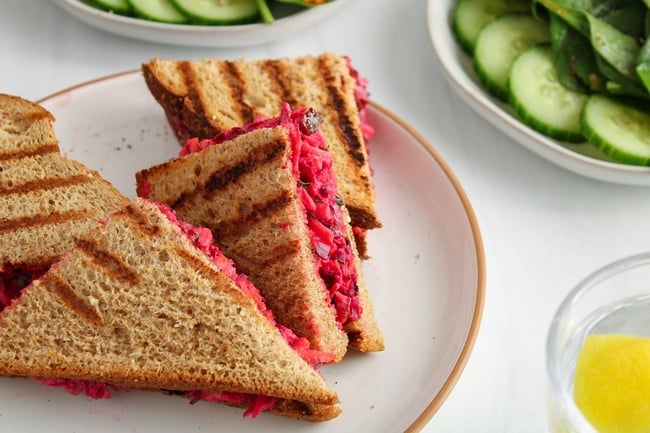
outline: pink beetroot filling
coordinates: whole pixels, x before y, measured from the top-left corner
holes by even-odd
[[[62,387],[71,394],[77,395],[82,393],[92,399],[107,399],[111,397],[111,390],[119,391],[121,390],[126,391],[126,388],[115,386],[100,382],[55,378],[35,377],[36,380],[47,386],[56,387]]]
[[[350,74],[356,80],[356,86],[354,92],[354,94],[360,118],[361,127],[363,135],[366,141],[366,147],[367,145],[367,141],[374,135],[375,131],[371,124],[368,122],[367,115],[367,106],[369,101],[368,82],[367,78],[360,75],[358,71],[352,66],[350,57],[345,57]]]
[[[21,294],[23,289],[30,285],[32,281],[39,278],[47,271],[50,266],[49,264],[39,265],[32,265],[18,266],[9,264],[5,264],[0,270],[0,313],[6,307],[10,306]]]
[[[258,395],[238,393],[224,392],[217,394],[211,393],[204,391],[189,391],[185,394],[192,404],[202,400],[235,405],[242,406],[247,408],[243,415],[244,417],[249,416],[256,418],[261,412],[274,408],[278,400],[273,397]]]
[[[261,120],[241,127],[236,127],[217,135],[212,139],[200,140],[196,138],[188,140],[179,155],[181,157],[234,138],[242,134],[261,128],[271,128],[281,125],[288,129],[293,151],[293,169],[298,180],[298,194],[305,209],[311,243],[315,253],[319,273],[325,284],[329,300],[336,312],[337,323],[342,327],[351,322],[358,320],[361,314],[361,307],[358,296],[357,273],[353,252],[346,233],[346,228],[340,198],[336,196],[336,183],[333,172],[331,154],[325,150],[326,146],[322,136],[316,127],[313,131],[306,131],[305,120],[313,121],[314,111],[306,108],[293,111],[285,102],[279,117]],[[150,188],[146,185],[141,189],[145,191]]]

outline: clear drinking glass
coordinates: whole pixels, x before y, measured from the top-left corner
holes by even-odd
[[[589,334],[618,333],[646,337],[650,337],[650,252],[628,257],[605,266],[596,271],[583,280],[572,290],[561,304],[552,321],[547,340],[547,371],[549,384],[547,398],[549,417],[548,430],[553,433],[598,433],[580,412],[573,398],[573,380],[577,357],[584,341]]]

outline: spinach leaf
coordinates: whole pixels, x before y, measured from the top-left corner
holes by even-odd
[[[629,0],[535,0],[533,10],[541,5],[548,11],[554,52],[558,62],[558,76],[563,85],[573,90],[596,91],[646,98],[650,98],[650,94],[646,86],[650,89],[650,47],[641,55],[641,44],[645,43],[646,27],[650,32],[650,14],[645,2]]]
[[[583,12],[584,9],[588,7],[590,11],[591,2],[587,0],[535,0],[534,8],[538,7],[538,4],[544,6],[550,14],[555,15],[565,21],[566,23],[586,36],[589,36],[589,24]]]
[[[647,8],[641,1],[631,2],[628,0],[603,0],[593,7],[591,14],[601,19],[614,27],[620,31],[633,37],[641,39],[645,37],[645,20]]]
[[[556,55],[558,79],[564,86],[572,90],[585,93],[606,91],[605,84],[607,80],[599,71],[597,60],[589,39],[572,28],[559,18],[551,15],[550,26],[553,49]]]
[[[636,72],[642,82],[647,90],[650,91],[650,41],[646,41],[639,52],[637,60]]]
[[[636,62],[640,49],[636,39],[620,31],[604,21],[597,18],[592,15],[587,15],[590,28],[590,39],[593,47],[597,54],[623,76],[631,80],[637,80],[635,72]]]

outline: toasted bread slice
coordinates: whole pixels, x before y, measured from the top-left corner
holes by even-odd
[[[197,143],[198,151],[136,173],[138,195],[167,203],[185,220],[211,229],[217,242],[227,256],[233,259],[239,270],[249,276],[260,290],[278,321],[308,339],[315,348],[333,354],[335,362],[342,359],[349,344],[364,351],[379,351],[384,349],[383,336],[377,323],[364,280],[345,205],[336,199],[336,179],[332,171],[332,161],[330,153],[317,147],[323,141],[319,133],[305,134],[301,123],[308,112],[304,109],[291,112],[287,107],[281,116],[226,132],[212,140]],[[308,178],[302,170],[302,165],[313,176]]]
[[[8,267],[26,267],[50,264],[74,245],[74,239],[96,225],[97,221],[126,204],[127,199],[95,171],[89,169],[82,164],[62,156],[53,128],[54,117],[39,105],[15,96],[0,94],[0,271]]]
[[[214,59],[194,61],[179,61],[156,58],[142,65],[145,80],[152,94],[165,111],[180,138],[210,138],[221,132],[237,126],[249,123],[261,116],[278,117],[283,101],[295,108],[312,107],[324,117],[322,132],[334,157],[334,165],[340,192],[352,218],[352,225],[367,229],[379,228],[381,224],[375,208],[375,195],[359,109],[364,109],[365,100],[358,103],[354,96],[362,92],[363,83],[359,81],[347,58],[330,53],[316,56],[249,61],[240,59],[231,61]]]
[[[0,160],[14,159],[50,153],[59,153],[59,145],[53,128],[54,116],[49,112],[37,104],[17,96],[0,93]]]
[[[327,385],[321,375],[290,346],[254,295],[254,287],[243,276],[235,274],[231,264],[211,243],[209,232],[184,224],[162,206],[142,199],[137,199],[76,241],[76,246],[45,274],[25,289],[20,297],[0,314],[0,375],[26,376],[106,383],[132,389],[167,390],[179,392],[201,390],[213,401],[219,401],[225,395],[261,395],[278,400],[270,409],[285,415],[315,421],[329,419],[338,414],[338,396]]]

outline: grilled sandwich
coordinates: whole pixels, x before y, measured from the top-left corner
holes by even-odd
[[[231,128],[251,122],[261,117],[277,117],[284,101],[294,108],[311,107],[324,116],[322,130],[334,159],[334,167],[341,195],[350,213],[352,225],[357,233],[357,241],[362,257],[366,257],[366,230],[382,227],[375,208],[375,196],[371,169],[366,145],[372,129],[366,122],[367,89],[366,82],[351,65],[348,58],[330,53],[317,56],[248,61],[244,60],[216,60],[181,61],[155,58],[141,66],[145,80],[152,94],[162,107],[181,141],[191,138],[206,139]]]
[[[247,278],[236,272],[232,264],[213,244],[209,231],[180,221],[168,207],[141,199],[137,199],[111,215],[96,228],[76,239],[74,248],[44,274],[32,282],[0,315],[0,375],[34,377],[47,385],[63,386],[72,391],[82,391],[94,398],[107,398],[115,390],[163,390],[195,400],[208,400],[247,408],[246,414],[255,416],[264,411],[311,421],[329,420],[339,414],[338,398],[315,368],[326,355],[309,349],[304,341],[285,328],[278,327],[255,287]]]
[[[73,247],[76,238],[96,225],[97,221],[126,204],[126,198],[96,172],[60,154],[59,145],[53,127],[54,117],[46,110],[34,103],[12,95],[0,94],[0,285],[9,290],[4,293],[14,292],[30,282],[31,278],[43,272],[65,252]],[[10,300],[0,296],[0,307]]]
[[[314,348],[334,355],[334,362],[342,359],[349,345],[365,352],[384,350],[384,342],[363,277],[360,261],[349,224],[346,206],[340,198],[332,168],[332,160],[319,129],[320,117],[314,110],[304,108],[293,112],[286,103],[280,116],[233,129],[206,140],[189,140],[181,152],[181,157],[136,173],[137,195],[169,204],[184,220],[211,229],[218,245],[257,286],[279,322],[308,339]]]

